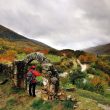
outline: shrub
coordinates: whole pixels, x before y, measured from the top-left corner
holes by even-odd
[[[50,49],[48,53],[54,55],[58,55],[58,51],[56,50],[51,49],[51,51]]]
[[[99,83],[99,85],[98,83],[95,87],[95,92],[103,95],[105,91],[104,88],[104,86],[103,85]]]
[[[83,79],[78,79],[75,81],[75,85],[79,88],[83,88],[81,89],[87,90],[101,94],[104,94],[105,90],[103,85],[101,83],[97,83],[97,79],[94,85],[93,83],[92,83],[88,81],[85,83],[84,84]]]
[[[75,80],[75,85],[79,88],[83,88],[84,87],[83,80],[84,79],[79,79]]]
[[[94,76],[94,78],[89,81],[95,86],[100,83],[101,83],[101,81],[100,77],[96,76]]]
[[[74,85],[76,83],[74,82],[78,79],[81,79],[86,77],[88,75],[85,73],[80,71],[80,70],[77,70],[73,71],[70,75],[70,83],[71,81]]]
[[[86,53],[84,51],[76,50],[74,53],[77,58],[81,55],[84,55]]]
[[[99,75],[103,72],[99,70],[94,68],[89,68],[87,71],[87,73],[99,76]]]
[[[97,68],[101,70],[110,75],[110,66],[105,62],[100,60],[96,62]]]
[[[74,104],[74,102],[70,100],[64,100],[62,103],[63,107],[64,105],[64,110],[73,110]]]
[[[42,65],[41,64],[37,64],[36,70],[39,70],[37,71],[42,72]]]
[[[87,81],[85,84],[84,81],[83,83],[84,79],[78,79],[75,81],[75,85],[79,88],[86,89],[84,90],[94,91],[94,85]]]

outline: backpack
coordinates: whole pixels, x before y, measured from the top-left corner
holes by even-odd
[[[29,84],[32,80],[32,72],[30,71],[28,72],[26,78],[28,83],[29,81]]]
[[[35,83],[36,81],[36,79],[32,72],[33,71],[29,71],[27,74],[27,79],[26,77],[27,81],[27,82],[31,83]]]

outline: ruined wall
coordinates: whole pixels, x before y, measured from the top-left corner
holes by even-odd
[[[4,64],[0,63],[0,76],[4,76],[8,78],[10,78],[13,73],[13,65],[11,64]]]

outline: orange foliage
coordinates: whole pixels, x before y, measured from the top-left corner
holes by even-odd
[[[105,73],[102,73],[100,74],[101,78],[102,78],[107,81],[110,81],[110,76],[109,75]]]
[[[35,49],[31,48],[24,48],[24,53],[28,54],[36,51]]]
[[[17,52],[13,50],[7,50],[6,53],[2,54],[0,54],[0,62],[2,62],[13,61],[15,59]]]
[[[110,82],[110,76],[109,75],[105,73],[101,73],[100,76],[103,81],[103,83],[109,84]]]
[[[101,81],[100,77],[96,76],[92,79],[91,78],[91,83],[95,86],[100,83],[101,83]]]
[[[95,55],[89,54],[84,54],[86,55],[81,55],[79,56],[79,60],[82,62],[92,62],[96,61],[97,57]]]
[[[40,50],[36,52],[40,52],[44,54],[48,54],[49,51],[47,50]]]
[[[93,85],[95,86],[99,84],[104,85],[108,85],[108,81],[104,80],[97,76],[94,77],[94,78],[90,80]]]

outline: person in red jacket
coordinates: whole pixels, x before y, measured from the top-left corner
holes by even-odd
[[[28,72],[27,75],[28,80],[29,84],[29,95],[35,97],[36,95],[35,94],[35,90],[37,82],[36,78],[37,76],[41,76],[41,72],[40,74],[39,72],[35,70],[37,68],[35,66],[31,66],[31,67]]]

